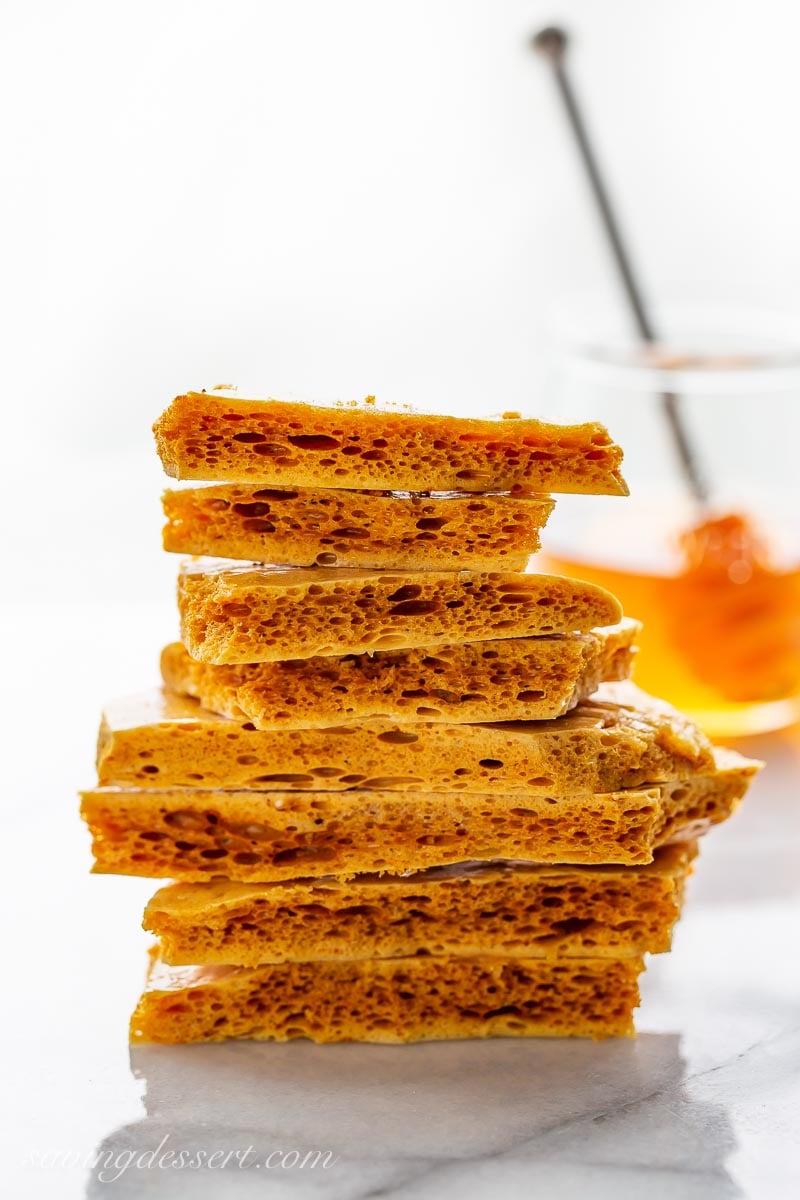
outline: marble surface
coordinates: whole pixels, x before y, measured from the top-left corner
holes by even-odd
[[[707,837],[670,956],[652,957],[644,980],[637,1041],[501,1041],[399,1047],[229,1044],[209,1047],[142,1047],[128,1050],[125,1025],[142,979],[147,938],[138,928],[142,906],[154,887],[148,881],[89,876],[88,838],[76,818],[72,789],[91,780],[91,744],[100,696],[151,681],[154,663],[141,650],[165,641],[164,609],[86,595],[61,618],[68,630],[62,675],[52,685],[60,717],[43,742],[37,720],[24,720],[15,736],[20,768],[9,780],[15,800],[15,852],[6,866],[7,963],[17,964],[3,993],[5,1091],[3,1172],[13,1198],[122,1196],[198,1200],[269,1195],[294,1200],[516,1197],[677,1200],[747,1197],[778,1200],[799,1195],[798,1114],[800,1106],[800,730],[762,738],[742,746],[769,763],[737,817]],[[27,607],[15,613],[9,678],[17,680],[22,712],[34,714],[42,680],[29,667],[29,633],[41,616]],[[205,1167],[156,1165],[170,1149],[176,1156],[219,1155]],[[36,876],[23,847],[37,846]]]

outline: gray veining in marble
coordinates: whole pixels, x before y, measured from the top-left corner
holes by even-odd
[[[142,1047],[132,1050],[132,1068],[147,1081],[147,1117],[110,1135],[102,1151],[139,1153],[158,1146],[164,1136],[191,1150],[253,1145],[252,1165],[244,1170],[234,1164],[236,1195],[256,1195],[264,1185],[255,1164],[276,1149],[333,1149],[339,1160],[326,1170],[284,1172],[279,1180],[270,1179],[271,1194],[300,1197],[437,1196],[481,1196],[497,1189],[507,1195],[580,1195],[588,1178],[618,1196],[639,1196],[645,1186],[666,1197],[679,1181],[683,1196],[742,1196],[724,1166],[736,1140],[722,1104],[689,1096],[678,1036],[647,1033],[634,1042],[523,1041],[463,1042],[406,1047],[288,1045],[284,1046]],[[153,1195],[181,1197],[185,1181],[177,1171],[172,1180],[153,1179]],[[148,1195],[139,1170],[120,1179],[120,1196]],[[107,1184],[93,1180],[88,1196],[105,1195]]]

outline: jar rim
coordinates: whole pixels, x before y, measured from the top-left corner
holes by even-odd
[[[658,310],[658,327],[670,333],[655,344],[642,343],[625,323],[624,314],[584,302],[556,315],[554,330],[558,353],[568,370],[588,382],[638,391],[725,393],[761,391],[800,390],[800,315],[792,313],[717,305],[665,305]]]

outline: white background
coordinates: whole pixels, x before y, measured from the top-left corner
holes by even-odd
[[[0,338],[2,342],[3,704],[6,862],[6,959],[24,986],[5,988],[6,1073],[33,1083],[10,1102],[31,1145],[89,1145],[138,1112],[138,1089],[127,1073],[124,1023],[141,977],[139,913],[150,884],[88,877],[88,838],[76,819],[75,790],[93,782],[92,749],[103,699],[155,682],[158,650],[175,634],[174,564],[159,548],[161,478],[149,426],[173,395],[188,388],[251,381],[262,392],[326,398],[377,395],[400,402],[444,401],[460,412],[524,407],[549,416],[545,363],[549,320],[562,299],[590,292],[611,309],[618,304],[616,287],[546,68],[527,48],[529,33],[556,17],[574,29],[573,70],[651,295],[800,310],[799,6],[791,0],[526,0],[224,0],[54,1],[6,0],[0,8]]]
[[[589,289],[617,305],[616,289],[547,69],[528,49],[528,34],[556,15],[574,30],[573,70],[647,284],[654,298],[686,297],[799,309],[800,239],[797,235],[800,8],[790,0],[566,0],[557,5],[530,0],[219,0],[141,0],[137,3],[4,1],[0,85],[5,128],[2,162],[4,392],[57,443],[62,454],[112,453],[141,440],[165,399],[192,386],[246,380],[275,393],[351,397],[370,392],[403,401],[443,395],[458,405],[530,404],[538,378],[542,334],[554,300]]]

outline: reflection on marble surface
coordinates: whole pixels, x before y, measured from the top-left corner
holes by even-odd
[[[726,1172],[725,1161],[735,1144],[723,1105],[689,1099],[684,1089],[685,1068],[676,1034],[645,1034],[635,1041],[504,1040],[431,1044],[408,1047],[235,1044],[187,1047],[142,1046],[132,1049],[132,1070],[146,1081],[146,1118],[111,1133],[100,1149],[101,1166],[90,1181],[88,1197],[106,1195],[110,1179],[129,1158],[157,1149],[248,1151],[244,1167],[233,1158],[225,1168],[198,1171],[134,1167],[122,1172],[113,1185],[120,1196],[213,1197],[262,1195],[267,1183],[273,1196],[334,1198],[529,1195],[641,1197],[646,1189],[653,1195],[726,1198],[744,1195]],[[263,1165],[272,1151],[332,1151],[337,1160],[328,1167],[282,1169]]]
[[[798,745],[794,735],[756,741],[742,749],[771,762],[739,815],[706,840],[671,955],[653,958],[645,975],[637,1041],[495,1040],[398,1046],[229,1043],[210,1046],[138,1046],[131,1051],[132,1072],[145,1089],[145,1119],[123,1124],[102,1141],[99,1158],[115,1178],[92,1171],[86,1194],[94,1200],[112,1186],[121,1197],[157,1196],[175,1200],[271,1195],[292,1200],[362,1200],[376,1196],[410,1200],[480,1200],[484,1197],[613,1200],[783,1200],[800,1195],[800,1175],[794,1151],[800,1095],[800,966],[797,949],[800,834]],[[187,1154],[239,1151],[226,1168],[114,1167],[160,1147]],[[334,1165],[309,1168],[264,1165],[274,1152],[333,1152]]]

